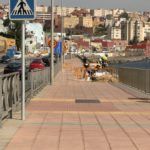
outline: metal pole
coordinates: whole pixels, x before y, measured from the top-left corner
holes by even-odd
[[[50,76],[51,80],[50,78],[51,84],[52,85],[53,84],[54,76],[54,51],[53,47],[54,43],[53,35],[54,29],[54,15],[53,8],[54,4],[53,0],[51,0],[51,59],[50,72]]]
[[[63,44],[63,14],[64,16],[63,11],[63,0],[61,0],[61,43],[62,41],[61,47],[62,51],[61,56],[61,64],[62,62],[61,71],[63,69],[63,65],[65,57],[64,59],[64,55]]]
[[[21,110],[21,119],[24,120],[25,120],[25,21],[22,21],[22,99],[21,103],[22,101]]]

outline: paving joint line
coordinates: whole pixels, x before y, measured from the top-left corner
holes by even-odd
[[[61,119],[60,128],[59,132],[58,145],[57,149],[59,150],[60,148],[60,144],[62,133],[63,120],[63,114],[62,112]]]
[[[87,150],[85,148],[85,141],[83,128],[80,115],[78,111],[78,113],[79,121],[81,133],[83,146],[83,150]]]
[[[96,114],[94,114],[97,122],[104,135],[105,139],[106,140],[110,150],[112,150],[112,148],[106,133],[103,127],[98,118]]]
[[[39,133],[40,133],[41,130],[44,125],[44,121],[45,121],[48,115],[47,113],[42,120],[43,120],[43,121],[40,126],[34,137],[34,138],[33,142],[31,146],[31,150],[34,150],[34,148],[33,148],[36,141]]]
[[[136,150],[140,150],[137,146],[133,139],[132,138],[125,129],[124,129],[116,118],[114,118],[114,117],[111,113],[111,116],[113,119],[118,125],[125,134],[130,140],[133,145],[136,149]]]
[[[130,117],[132,116],[127,115],[131,121],[132,121],[139,127],[143,130],[144,130],[145,133],[150,136],[150,132],[149,132],[136,121],[132,118]]]

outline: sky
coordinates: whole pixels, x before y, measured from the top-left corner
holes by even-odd
[[[125,8],[126,10],[133,11],[150,11],[150,0],[63,0],[64,7],[65,6],[75,7],[78,6],[84,8]],[[45,4],[49,6],[51,1],[52,0],[36,0],[38,4]],[[54,4],[56,5],[60,5],[60,1],[62,0],[54,0]],[[2,1],[4,3],[8,2],[8,0],[0,0],[0,2]]]

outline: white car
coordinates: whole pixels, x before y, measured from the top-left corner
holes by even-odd
[[[21,52],[19,51],[17,51],[14,56],[15,59],[21,59]]]

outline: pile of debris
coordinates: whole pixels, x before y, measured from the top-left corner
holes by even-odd
[[[96,75],[96,81],[100,81],[109,82],[118,82],[117,78],[116,78],[112,75],[109,73],[102,73],[102,75],[97,77]]]

